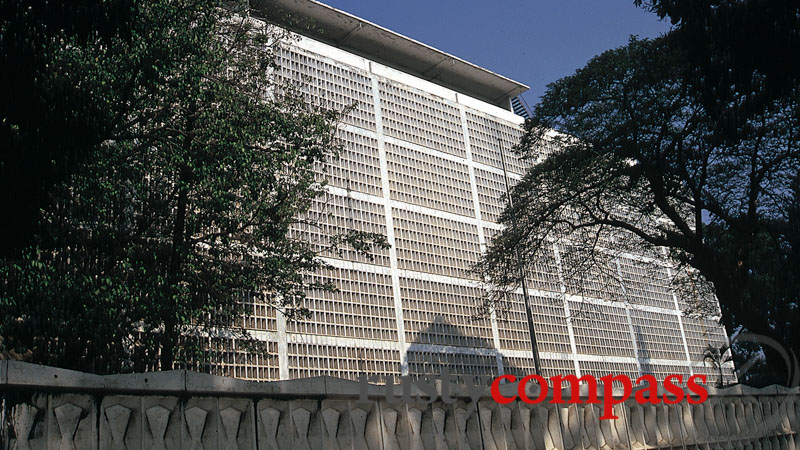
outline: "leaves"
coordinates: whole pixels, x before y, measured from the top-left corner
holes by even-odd
[[[507,206],[500,219],[507,228],[496,238],[476,270],[490,283],[501,286],[519,284],[515,256],[518,251],[529,262],[543,249],[550,251],[555,241],[577,250],[578,278],[596,277],[626,253],[647,255],[655,269],[667,262],[672,265],[673,287],[700,314],[718,316],[717,296],[729,329],[742,323],[753,332],[779,337],[794,347],[800,338],[792,324],[797,322],[797,283],[798,251],[797,217],[800,181],[800,107],[797,86],[788,94],[766,102],[752,100],[761,97],[766,85],[755,75],[747,90],[733,94],[724,116],[708,107],[700,92],[704,81],[687,75],[685,53],[666,37],[653,40],[632,39],[627,46],[602,53],[573,75],[551,84],[528,123],[518,153],[536,162],[512,191],[513,206]],[[737,118],[730,124],[720,119],[725,116]],[[713,291],[702,280],[713,283]]]
[[[131,17],[128,40],[114,38],[102,45],[65,45],[60,52],[81,82],[93,87],[87,101],[99,101],[109,112],[96,144],[87,148],[88,158],[50,191],[36,245],[21,261],[7,259],[2,267],[7,280],[0,291],[6,308],[0,327],[7,345],[33,350],[32,360],[98,372],[155,369],[196,362],[207,350],[199,342],[221,336],[250,339],[242,324],[246,301],[284,310],[291,319],[308,316],[303,304],[309,288],[332,290],[331,284],[310,285],[307,275],[324,266],[313,246],[288,232],[325,189],[318,171],[340,151],[334,134],[340,113],[313,106],[287,88],[285,95],[272,94],[271,69],[285,33],[249,18],[247,10],[204,0],[160,0],[139,4]],[[364,253],[386,242],[381,236],[353,231],[339,242]]]

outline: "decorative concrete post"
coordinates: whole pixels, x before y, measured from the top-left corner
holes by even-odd
[[[38,412],[38,408],[29,404],[23,403],[15,406],[12,411],[12,423],[16,439],[16,448],[20,450],[30,450],[29,441],[30,434],[34,427],[36,416]]]

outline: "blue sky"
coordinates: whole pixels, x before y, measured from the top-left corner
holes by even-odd
[[[408,0],[402,1],[370,0],[320,0],[325,3],[422,42],[523,83],[532,87],[524,96],[529,104],[533,105],[544,91],[547,84],[572,73],[594,56],[608,49],[624,45],[631,34],[641,37],[655,37],[669,29],[669,24],[661,21],[653,14],[635,7],[632,0],[499,0],[488,2],[469,0]]]

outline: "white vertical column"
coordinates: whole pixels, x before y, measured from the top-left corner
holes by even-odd
[[[286,318],[281,308],[276,308],[277,346],[278,344],[278,358],[279,380],[285,380],[289,379],[288,354],[288,346],[286,329],[287,327],[287,323]]]
[[[378,144],[383,201],[385,214],[387,239],[389,246],[389,253],[390,265],[398,340],[398,349],[400,353],[401,371],[403,375],[408,375],[408,345],[406,341],[400,284],[399,279],[396,247],[392,211],[387,157],[385,147],[385,141],[382,123],[382,115],[379,83],[376,75],[371,76],[374,105],[377,139]],[[373,69],[370,63],[370,71]]]
[[[465,107],[460,103],[458,104],[462,128],[462,132],[464,137],[466,157],[475,216],[477,223],[477,231],[480,249],[482,254],[486,251],[487,245],[483,227],[475,171],[472,156],[470,138]],[[491,309],[490,316],[493,345],[496,351],[496,360],[498,368],[498,374],[504,374],[504,367],[500,345],[499,331],[497,321],[497,317],[494,308]],[[458,94],[456,94],[456,101],[458,101]]]
[[[686,359],[687,364],[689,371],[690,376],[694,374],[694,372],[690,355],[688,348],[688,341],[687,341],[682,319],[682,312],[678,302],[676,293],[671,288],[671,293],[676,311],[678,312],[677,316],[681,338],[683,343]],[[672,280],[672,271],[670,267],[666,267],[668,279]]]
[[[615,258],[618,278],[624,297],[624,304],[625,312],[629,328],[629,330],[638,372],[641,377],[642,373],[641,363],[639,359],[639,353],[637,340],[635,331],[632,323],[632,319],[630,311],[630,304],[628,300],[627,292],[624,283],[619,258]]]
[[[568,332],[568,334],[576,376],[581,377],[581,372],[579,362],[577,356],[578,354],[574,330],[572,322],[572,318],[568,301],[566,297],[566,287],[563,272],[562,262],[560,256],[560,251],[557,243],[553,243],[553,248],[554,256],[557,267],[559,282],[563,303]]]

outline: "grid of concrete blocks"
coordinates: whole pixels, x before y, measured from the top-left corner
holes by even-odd
[[[371,260],[350,250],[324,256],[330,267],[312,276],[336,284],[337,293],[310,292],[308,303],[312,318],[289,323],[272,309],[256,302],[246,304],[250,313],[245,322],[252,335],[268,342],[267,352],[253,353],[235,341],[217,341],[211,344],[220,351],[213,373],[255,380],[291,379],[325,375],[353,379],[361,373],[378,376],[439,374],[445,367],[453,374],[495,376],[505,373],[520,375],[534,372],[521,288],[512,298],[509,312],[478,321],[473,318],[483,293],[470,269],[500,227],[496,222],[503,207],[506,175],[512,184],[522,177],[527,165],[510,152],[521,136],[523,119],[506,109],[308,37],[300,37],[279,51],[278,82],[291,84],[318,105],[340,109],[355,105],[337,129],[346,151],[328,165],[328,195],[317,202],[310,213],[322,220],[319,227],[295,227],[295,236],[326,246],[328,237],[351,229],[384,234],[392,248],[377,252]],[[670,374],[707,374],[716,381],[717,369],[703,362],[702,353],[708,344],[720,346],[728,337],[715,318],[695,319],[681,315],[687,300],[676,296],[667,286],[668,271],[655,277],[636,255],[618,260],[618,283],[624,293],[622,301],[613,301],[596,280],[576,279],[562,265],[563,247],[556,242],[540,260],[529,264],[529,292],[544,375],[569,374],[626,374],[633,377],[650,372],[660,378]],[[726,377],[732,377],[732,366],[725,367]]]

